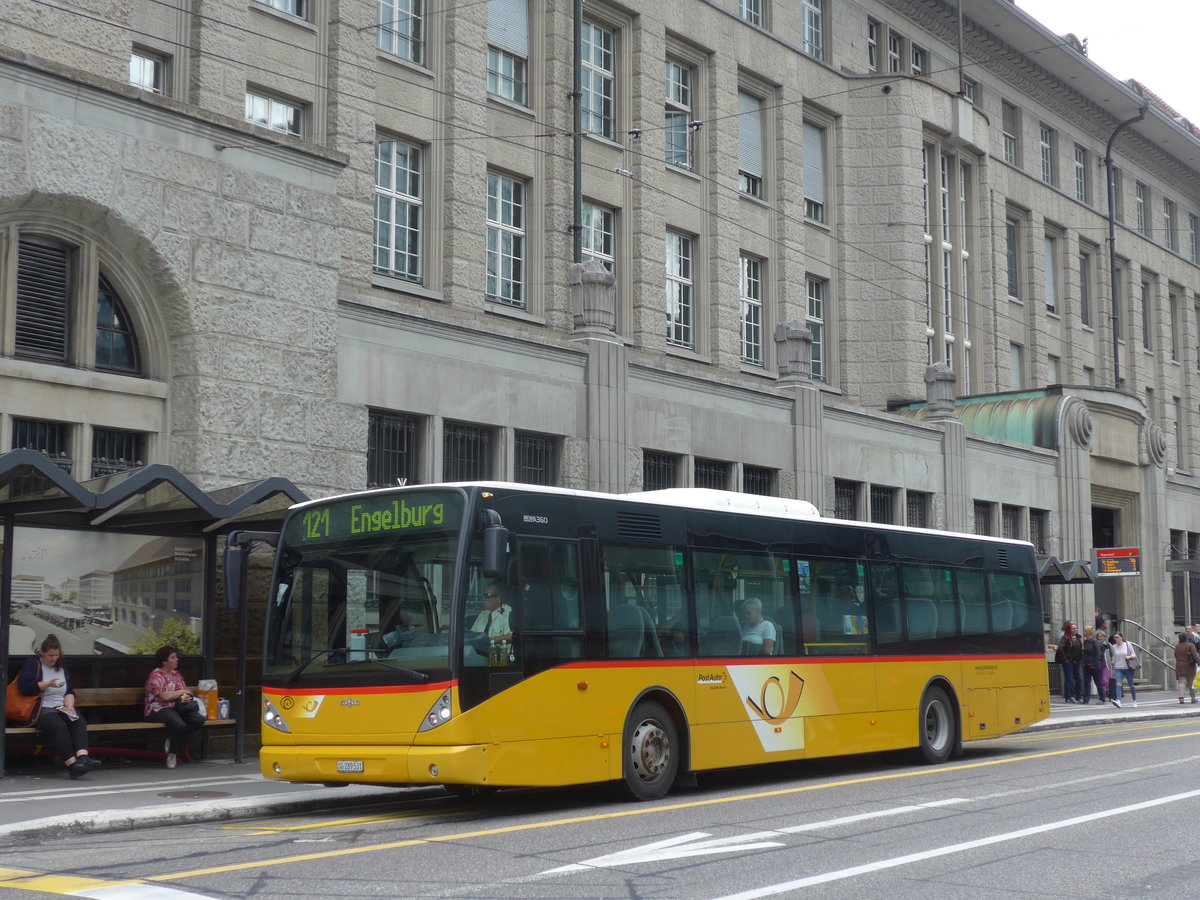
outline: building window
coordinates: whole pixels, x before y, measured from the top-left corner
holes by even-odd
[[[528,40],[528,13],[526,0],[488,0],[488,33],[487,88],[489,93],[524,106],[527,102]]]
[[[1047,360],[1047,383],[1051,385],[1062,383],[1061,374],[1061,360],[1058,356],[1052,355],[1048,355]]]
[[[1188,443],[1186,435],[1186,424],[1183,413],[1182,401],[1180,397],[1173,397],[1173,409],[1174,413],[1176,446],[1176,469],[1189,469],[1187,462],[1188,454]]]
[[[417,416],[371,411],[369,415],[367,454],[367,486],[373,488],[419,483],[420,421]]]
[[[679,457],[675,455],[650,451],[644,451],[643,458],[643,490],[647,491],[671,489],[677,486]]]
[[[1043,182],[1052,185],[1056,184],[1055,158],[1056,140],[1055,131],[1044,124],[1039,126],[1039,150],[1041,169],[1041,178]]]
[[[927,50],[912,43],[910,46],[911,74],[918,76],[922,76],[927,70]]]
[[[879,45],[880,23],[872,19],[867,19],[867,64],[869,72],[874,72],[878,71],[879,63]]]
[[[166,90],[166,58],[161,55],[135,48],[130,58],[130,83],[143,90],[157,94],[163,94]]]
[[[738,106],[739,152],[739,188],[742,193],[758,198],[763,198],[764,194],[763,184],[764,168],[762,112],[762,100],[740,90],[737,95]]]
[[[1045,298],[1047,311],[1052,313],[1057,312],[1058,284],[1057,239],[1050,235],[1046,235],[1044,241],[1044,256]]]
[[[1086,204],[1090,204],[1091,198],[1090,170],[1088,152],[1085,148],[1076,145],[1074,149],[1075,191],[1077,200]]]
[[[914,491],[906,491],[906,523],[907,527],[924,528],[929,528],[930,497],[929,493]]]
[[[812,57],[819,60],[824,58],[823,23],[823,0],[801,0],[804,17],[803,52]]]
[[[694,464],[694,488],[706,488],[718,490],[728,490],[729,484],[729,463],[722,461],[696,458]]]
[[[73,461],[70,440],[70,427],[62,423],[29,419],[13,418],[12,448],[31,450],[40,453],[50,459],[64,471],[71,475],[73,468]]]
[[[110,429],[97,428],[93,430],[93,440],[91,466],[91,477],[98,478],[141,467],[145,465],[144,435],[136,432]]]
[[[861,483],[842,479],[834,479],[834,518],[852,520],[859,519],[858,501]]]
[[[1179,295],[1173,291],[1168,294],[1169,335],[1171,356],[1172,361],[1178,361],[1179,337],[1179,330],[1180,324],[1178,316],[1179,310]]]
[[[609,208],[585,202],[582,206],[582,246],[584,257],[598,259],[610,273],[615,271],[615,211]]]
[[[1164,198],[1162,203],[1163,209],[1163,221],[1164,243],[1168,250],[1175,252],[1179,250],[1175,230],[1176,207],[1174,201]]]
[[[307,0],[257,0],[259,3],[284,13],[301,18],[305,18],[307,10]]]
[[[1049,531],[1049,511],[1040,509],[1029,509],[1029,540],[1034,546],[1036,552],[1040,554],[1047,554]]]
[[[425,21],[424,0],[379,0],[378,13],[377,47],[386,52],[417,64],[423,64],[425,60]]]
[[[1200,262],[1200,221],[1196,215],[1189,214],[1188,221],[1188,254],[1189,258],[1193,263]]]
[[[72,363],[84,368],[92,367],[128,374],[141,374],[140,345],[133,324],[119,295],[104,273],[100,272],[92,294],[82,290],[76,299],[74,263],[77,248],[51,239],[22,234],[18,240],[14,333],[15,356],[57,363]],[[76,360],[71,353],[71,332],[90,320],[95,313],[95,338],[88,355]]]
[[[693,95],[693,70],[689,66],[668,58],[664,63],[665,115],[664,121],[665,143],[665,160],[668,164],[689,169],[693,167],[692,147]]]
[[[1150,281],[1144,279],[1141,283],[1141,302],[1143,347],[1148,350],[1152,349],[1153,315],[1153,308],[1152,285]]]
[[[1015,390],[1020,389],[1023,385],[1024,380],[1023,375],[1023,348],[1020,344],[1014,343],[1010,343],[1009,348],[1009,388]]]
[[[880,524],[894,524],[896,489],[889,487],[870,485],[870,522]]]
[[[492,479],[492,447],[494,434],[492,429],[482,426],[464,423],[448,422],[444,426],[443,449],[443,481],[450,482],[488,480]]]
[[[1002,518],[1001,525],[1001,537],[1008,539],[1015,540],[1020,538],[1020,520],[1021,508],[1005,504],[1006,505],[1002,505],[1001,514]]]
[[[1004,161],[1015,166],[1020,166],[1020,120],[1019,111],[1017,107],[1007,102],[1002,102],[1002,125]]]
[[[1147,231],[1148,213],[1148,191],[1147,186],[1139,182],[1135,182],[1135,197],[1136,227],[1139,234],[1146,235]]]
[[[1112,287],[1113,304],[1112,315],[1112,325],[1115,337],[1119,340],[1123,340],[1123,306],[1122,285],[1124,277],[1124,269],[1118,265],[1115,270],[1115,277]]]
[[[515,433],[514,446],[514,480],[519,483],[543,485],[556,485],[558,478],[558,439],[552,436],[519,431]]]
[[[610,139],[614,137],[615,121],[615,32],[585,20],[582,24],[582,119],[584,131]]]
[[[515,307],[525,308],[527,303],[524,286],[526,186],[524,182],[495,172],[489,172],[487,178],[486,296],[488,300]]]
[[[1007,287],[1009,299],[1019,301],[1021,297],[1020,284],[1020,248],[1019,244],[1020,230],[1020,224],[1016,219],[1008,218],[1006,222],[1005,230],[1006,242],[1006,259]]]
[[[805,215],[808,220],[826,223],[826,141],[827,129],[807,121],[804,124],[803,168],[803,185],[805,201]]]
[[[1108,176],[1111,180],[1112,188],[1113,210],[1114,216],[1118,222],[1125,223],[1122,185],[1123,183],[1122,173],[1119,167],[1111,166],[1108,171]]]
[[[98,278],[95,364],[97,368],[128,373],[139,373],[141,368],[137,341],[131,324],[118,295],[102,273]]]
[[[824,311],[828,293],[828,281],[808,275],[806,281],[807,307],[806,323],[812,335],[811,376],[817,380],[826,380],[825,355],[826,343]]]
[[[374,272],[420,282],[422,278],[423,182],[423,154],[421,148],[398,140],[379,138],[376,143],[376,175],[374,241]]]
[[[743,493],[765,496],[774,496],[775,471],[769,468],[750,465],[743,465]]]
[[[1091,326],[1092,322],[1092,254],[1088,252],[1080,252],[1079,257],[1080,316],[1082,325]]]
[[[248,122],[288,135],[299,137],[303,135],[303,108],[295,103],[252,91],[247,91],[245,97],[245,117]]]
[[[739,261],[740,267],[740,278],[741,358],[743,362],[758,366],[763,366],[763,261],[759,258],[742,254]]]
[[[984,501],[975,500],[973,504],[974,520],[974,533],[980,535],[991,535],[993,530],[992,527],[992,504]]]
[[[739,16],[745,21],[753,25],[760,27],[765,27],[764,10],[764,4],[765,0],[739,0],[738,6]]]
[[[891,74],[900,74],[902,70],[902,37],[893,32],[889,32],[888,37],[888,72]]]
[[[666,297],[667,343],[690,348],[694,347],[693,324],[694,302],[693,289],[693,238],[677,232],[667,231],[665,238],[666,260]]]
[[[968,78],[963,78],[963,95],[966,100],[972,104],[976,104],[979,89],[976,82]]]

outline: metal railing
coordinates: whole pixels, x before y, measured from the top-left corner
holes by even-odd
[[[1128,619],[1121,620],[1122,632],[1126,638],[1136,649],[1138,654],[1155,660],[1163,666],[1161,683],[1165,688],[1170,688],[1173,684],[1175,667],[1174,652],[1175,642],[1170,641],[1134,620]],[[1142,638],[1142,643],[1125,634],[1125,629],[1131,627],[1136,628]],[[1157,645],[1159,650],[1165,648],[1165,655],[1160,655],[1152,647]],[[1150,680],[1147,672],[1143,669],[1143,679]],[[1152,638],[1156,645],[1149,645]]]

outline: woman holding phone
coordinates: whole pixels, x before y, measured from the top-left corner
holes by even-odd
[[[66,766],[70,779],[77,779],[101,763],[91,757],[88,750],[87,723],[75,707],[75,696],[69,671],[62,664],[62,646],[55,634],[49,634],[42,642],[37,656],[27,661],[18,673],[18,688],[24,696],[41,695],[41,705],[36,724],[39,730],[49,741]]]

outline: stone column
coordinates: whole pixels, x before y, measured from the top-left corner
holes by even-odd
[[[826,468],[823,423],[823,394],[811,376],[811,358],[813,337],[808,327],[800,322],[791,321],[778,324],[775,335],[780,376],[777,388],[793,400],[793,463],[796,479],[796,497],[810,501],[820,509],[825,505],[824,474]]]
[[[625,345],[616,335],[616,299],[615,276],[597,259],[569,266],[568,283],[570,287],[574,328],[571,340],[581,344],[587,354],[586,366],[588,489],[622,494],[629,490],[629,474],[626,467],[627,421],[627,385],[628,357]]]
[[[943,467],[944,527],[950,531],[967,532],[973,529],[971,497],[967,474],[966,431],[955,411],[956,386],[957,378],[952,369],[944,363],[935,363],[926,368],[924,379],[926,386],[928,412],[923,421],[928,424],[941,426],[943,433],[942,460]]]
[[[1068,397],[1063,400],[1058,413],[1060,428],[1057,437],[1058,459],[1057,463],[1058,511],[1056,554],[1063,561],[1084,559],[1089,556],[1092,543],[1091,445],[1095,424],[1086,403],[1078,398]],[[1061,587],[1061,604],[1052,608],[1052,628],[1057,629],[1059,623],[1068,619],[1084,623],[1092,622],[1095,600],[1094,588],[1085,585]]]

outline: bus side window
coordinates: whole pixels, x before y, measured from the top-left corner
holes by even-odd
[[[673,547],[626,547],[609,545],[604,547],[602,579],[606,605],[606,633],[608,656],[615,658],[659,657],[665,655],[659,632],[666,627],[681,628],[686,636],[689,620],[683,589],[682,553]]]
[[[888,648],[897,649],[903,645],[904,638],[899,590],[899,580],[895,565],[884,563],[874,563],[869,566],[871,594],[874,608],[874,629],[878,648],[883,652]]]
[[[999,642],[997,649],[1003,650],[1026,651],[1035,650],[1039,645],[1042,626],[1042,614],[1040,600],[1028,575],[990,572],[988,576],[988,595],[994,631]]]
[[[972,645],[985,644],[980,638],[991,634],[987,602],[984,583],[984,572],[975,570],[958,570],[957,575],[957,591],[961,613],[963,637]]]
[[[569,541],[541,541],[521,538],[518,550],[521,618],[522,633],[520,637],[526,675],[549,668],[562,662],[580,659],[585,655],[585,641],[581,626],[579,580],[578,546]]]

